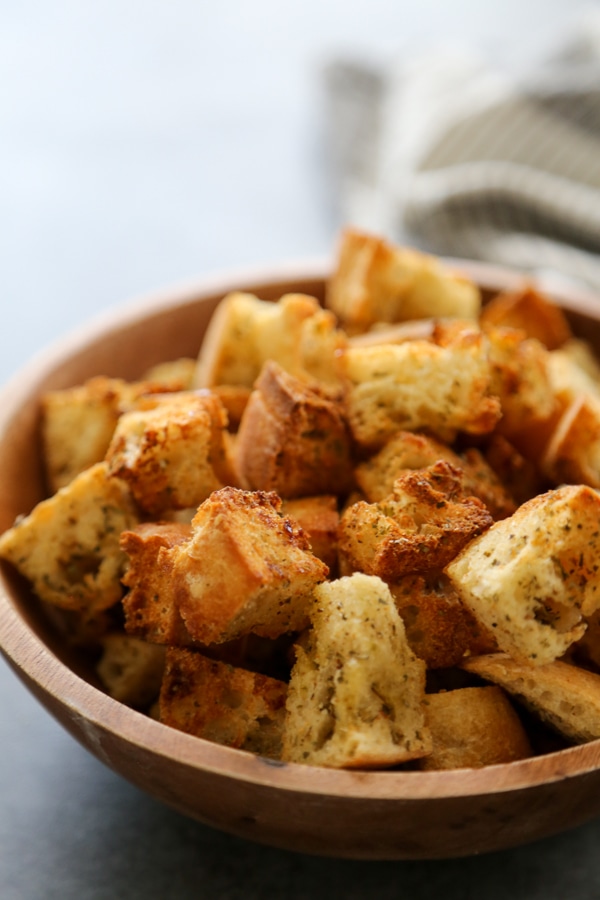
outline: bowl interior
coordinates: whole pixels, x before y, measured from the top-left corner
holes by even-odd
[[[508,765],[447,773],[330,771],[295,765],[280,765],[173,731],[109,699],[99,691],[93,668],[88,659],[68,648],[22,578],[2,564],[0,572],[0,646],[13,667],[38,698],[85,746],[134,783],[185,813],[243,836],[308,852],[376,858],[415,858],[449,856],[494,849],[533,839],[585,820],[600,811],[600,742]],[[288,292],[308,293],[323,301],[327,264],[308,263],[289,271],[237,276],[162,294],[124,307],[63,340],[31,363],[4,388],[0,408],[0,530],[10,527],[17,515],[28,512],[45,494],[40,450],[39,399],[45,391],[75,385],[96,374],[135,379],[156,362],[197,354],[206,326],[219,300],[231,289],[245,289],[267,300]],[[557,298],[565,310],[575,333],[589,340],[600,350],[600,312],[591,296],[570,293]],[[480,265],[460,262],[460,267],[480,284],[485,298],[521,280],[516,274]],[[288,810],[292,801],[300,820],[292,826]],[[339,821],[347,821],[346,833],[340,836]],[[540,809],[531,809],[533,790]]]

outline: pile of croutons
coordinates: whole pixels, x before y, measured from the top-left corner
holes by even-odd
[[[479,288],[426,254],[390,245],[378,237],[346,230],[322,308],[314,297],[291,293],[272,303],[238,291],[223,298],[202,341],[198,359],[167,362],[132,383],[99,375],[83,385],[46,394],[42,401],[44,458],[51,495],[0,537],[0,555],[24,575],[70,641],[96,654],[98,681],[111,696],[191,735],[284,761],[343,768],[445,769],[502,763],[600,737],[600,367],[587,343],[573,336],[565,313],[529,284],[482,303]]]

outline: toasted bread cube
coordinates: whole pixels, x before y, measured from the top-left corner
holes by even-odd
[[[571,403],[559,420],[547,445],[541,463],[542,471],[556,483],[585,484],[595,488],[600,488],[600,399],[593,396],[582,394]]]
[[[167,509],[183,509],[197,506],[214,491],[230,480],[224,436],[227,423],[226,413],[219,399],[209,392],[197,393],[175,393],[146,404],[145,408],[124,414],[119,420],[106,455],[109,474],[127,482],[136,501],[142,510],[151,515],[158,515]]]
[[[565,315],[558,305],[531,285],[526,285],[517,290],[503,292],[492,299],[481,311],[480,319],[481,325],[493,327],[506,327],[523,331],[527,337],[536,339],[549,350],[554,350],[565,344],[573,335]]]
[[[126,559],[119,546],[120,532],[133,528],[138,520],[127,490],[123,484],[108,477],[106,463],[99,463],[85,471],[50,498],[39,503],[32,512],[0,537],[0,556],[13,564],[31,583],[34,591],[40,599],[65,609],[80,610],[91,614],[109,608],[120,600],[122,593],[120,579]]]
[[[587,340],[572,337],[562,345],[560,349],[560,355],[566,358],[584,372],[595,385],[597,390],[600,383],[600,362],[591,344]]]
[[[466,656],[492,652],[497,649],[493,636],[479,625],[470,611],[465,607],[447,578],[440,574],[436,573],[428,577],[409,575],[390,585],[391,592],[404,624],[408,643],[415,654],[426,663],[427,669],[451,668],[461,662]]]
[[[157,382],[174,391],[182,391],[191,390],[196,368],[196,359],[186,357],[182,357],[175,360],[171,360],[157,364],[149,369],[144,373],[143,380],[148,381]]]
[[[600,738],[600,675],[585,670],[561,661],[555,661],[535,667],[518,661],[503,653],[476,657],[463,661],[461,668],[501,687],[547,724],[576,744]]]
[[[513,516],[496,523],[484,534],[473,541],[445,569],[462,600],[485,627],[493,629],[499,648],[520,661],[541,665],[562,656],[571,644],[582,636],[585,627],[581,616],[589,616],[600,607],[600,569],[597,563],[600,546],[600,495],[587,486],[564,486],[536,497],[521,506]]]
[[[103,460],[120,415],[134,406],[138,398],[146,394],[171,390],[169,384],[156,381],[125,382],[121,379],[108,378],[100,376],[89,380],[84,385],[46,393],[42,399],[42,431],[44,459],[49,487],[54,492],[69,483],[76,475],[98,462]]]
[[[464,471],[464,491],[482,500],[495,519],[502,518],[513,513],[517,507],[514,501],[482,454],[476,448],[469,448],[460,456],[445,444],[425,435],[401,430],[375,455],[358,465],[355,471],[356,482],[369,502],[381,501],[391,493],[396,479],[409,471],[427,467],[443,459]]]
[[[431,754],[419,761],[418,767],[423,770],[444,770],[469,767],[476,768],[510,762],[532,756],[532,749],[527,734],[515,710],[503,691],[496,686],[470,687],[426,695],[427,722],[431,731],[433,746]]]
[[[485,459],[518,506],[546,490],[551,486],[536,464],[531,460],[522,455],[506,438],[498,434],[493,434],[485,446]]]
[[[236,448],[236,466],[243,483],[253,490],[275,491],[285,498],[299,497],[322,493],[344,493],[350,488],[353,479],[348,431],[339,406],[320,392],[287,373],[274,362],[267,362],[263,368],[247,406],[239,429]]]
[[[119,632],[112,632],[102,639],[102,655],[96,667],[96,671],[108,694],[115,699],[129,706],[139,709],[147,709],[157,698],[160,691],[165,665],[165,649]]]
[[[340,568],[343,574],[359,571],[378,576],[391,583],[410,573],[423,573],[440,570],[469,542],[492,524],[492,517],[479,499],[464,494],[462,471],[441,460],[430,467],[407,473],[395,482],[393,492],[388,498],[376,504],[358,502],[344,512],[340,520],[339,539]]]
[[[251,394],[251,389],[245,386],[237,385],[219,385],[211,388],[211,392],[219,398],[227,413],[228,427],[232,432],[236,432],[239,427],[243,414]]]
[[[140,637],[151,643],[179,646],[187,646],[193,641],[186,629],[177,606],[174,593],[172,573],[172,560],[168,553],[163,552],[187,541],[191,535],[191,526],[179,523],[141,523],[135,530],[122,532],[120,545],[128,557],[128,567],[121,581],[129,589],[122,601],[125,618],[125,629],[128,634]]]
[[[337,382],[334,361],[335,352],[345,344],[345,337],[337,329],[332,314],[321,309],[316,298],[301,294],[286,294],[276,303],[261,300],[251,294],[235,292],[222,299],[210,323],[201,346],[194,385],[199,388],[225,384],[252,387],[266,360],[273,360],[291,374],[307,379],[321,378],[327,381]]]
[[[283,514],[292,518],[306,532],[313,554],[327,565],[331,572],[337,566],[337,534],[340,516],[339,517],[337,498],[332,495],[321,495],[288,500],[283,502],[282,509]]]
[[[281,749],[281,737],[285,712],[286,684],[276,679],[208,658],[196,651],[171,647],[167,652],[166,668],[160,695],[159,718],[162,723],[198,737],[228,746],[279,759]]]
[[[480,290],[468,279],[449,270],[436,258],[411,249],[393,246],[381,238],[347,228],[342,234],[336,269],[327,286],[326,304],[336,315],[344,327],[353,333],[367,330],[376,322],[390,323],[433,316],[438,317],[453,316],[477,318],[480,308]]]
[[[315,589],[315,601],[311,611],[312,632],[305,646],[297,645],[297,659],[292,672],[287,698],[282,757],[289,761],[332,767],[355,768],[393,765],[423,756],[431,747],[423,709],[425,676],[425,664],[416,658],[407,643],[402,622],[387,586],[377,578],[356,574],[351,577],[324,584]]]
[[[414,341],[402,344],[347,349],[341,357],[341,364],[346,380],[346,413],[353,435],[358,443],[368,448],[378,449],[399,430],[417,431],[424,430],[447,442],[453,440],[457,432],[462,431],[472,434],[484,434],[492,430],[501,416],[499,400],[490,395],[491,375],[486,342],[481,334],[474,329],[460,333],[450,346],[441,347],[430,341]]]
[[[173,582],[178,605],[188,631],[195,640],[206,644],[223,642],[251,632],[267,637],[275,637],[288,631],[300,630],[306,625],[307,607],[313,588],[328,576],[328,567],[311,553],[307,536],[292,520],[280,514],[281,500],[275,493],[247,492],[227,487],[213,493],[199,508],[192,522],[191,540],[168,551],[173,563]]]
[[[489,342],[489,356],[492,373],[491,392],[501,400],[502,417],[497,427],[499,431],[510,439],[526,428],[548,419],[555,412],[556,400],[550,373],[550,353],[535,339],[524,339],[524,332],[505,328],[492,328],[485,331]]]

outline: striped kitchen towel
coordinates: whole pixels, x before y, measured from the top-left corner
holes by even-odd
[[[525,269],[549,279],[567,278],[600,290],[600,10],[594,10],[561,50],[533,73],[518,79],[497,73],[479,59],[460,51],[437,51],[383,71],[357,62],[336,61],[326,71],[328,142],[340,220],[445,255],[474,258]]]

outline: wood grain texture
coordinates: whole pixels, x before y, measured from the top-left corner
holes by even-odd
[[[131,782],[182,813],[239,836],[280,847],[315,854],[368,859],[418,859],[462,856],[514,846],[575,826],[600,813],[600,742],[488,769],[441,772],[351,772],[279,764],[177,732],[123,706],[100,692],[86,662],[65,649],[22,580],[3,565],[0,574],[0,647],[13,669],[47,710],[94,755]],[[45,390],[73,385],[97,373],[133,378],[160,360],[196,354],[206,325],[218,300],[230,289],[246,289],[270,300],[289,290],[323,296],[327,263],[322,261],[277,268],[270,272],[234,274],[146,298],[107,315],[54,346],[19,373],[2,391],[0,406],[0,530],[10,526],[17,515],[28,511],[44,494],[39,451],[39,397]],[[600,301],[590,295],[570,293],[556,298],[566,310],[575,332],[600,346]],[[455,264],[491,292],[520,283],[519,275],[483,265],[459,262]]]

